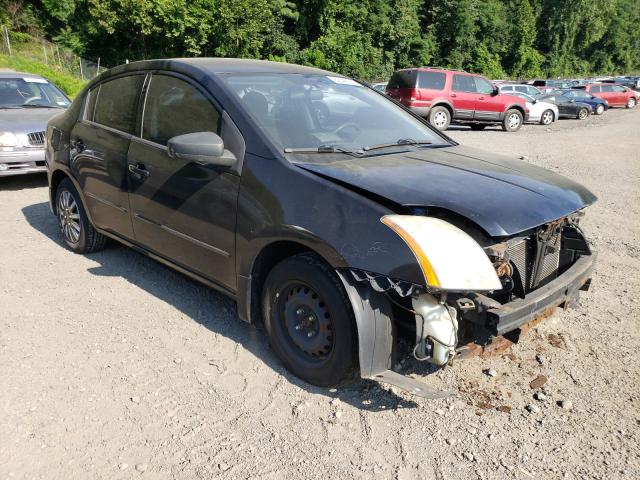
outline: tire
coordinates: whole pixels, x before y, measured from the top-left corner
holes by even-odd
[[[504,118],[502,122],[502,127],[503,131],[510,132],[514,132],[519,130],[523,123],[523,115],[519,110],[511,109],[505,112]]]
[[[59,226],[65,242],[69,249],[76,253],[83,254],[99,251],[104,248],[106,241],[106,237],[96,231],[87,216],[83,205],[79,195],[72,182],[67,177],[60,182],[57,188],[55,197],[56,205],[56,210]]]
[[[627,109],[631,109],[635,107],[637,103],[637,101],[635,98],[631,97],[627,100],[626,107]]]
[[[555,121],[555,116],[553,111],[549,109],[543,112],[541,116],[540,123],[542,125],[549,125]]]
[[[595,110],[595,114],[597,115],[601,115],[603,114],[605,110],[604,105],[600,104],[598,104]]]
[[[470,124],[471,131],[472,130],[477,131],[481,131],[485,129],[487,125],[483,124]]]
[[[316,386],[329,387],[347,383],[355,378],[358,368],[357,330],[352,308],[342,284],[335,272],[318,257],[312,254],[304,253],[287,258],[275,266],[268,275],[263,286],[262,305],[264,323],[271,346],[286,368],[292,373],[303,380]]]
[[[589,115],[589,112],[587,108],[581,108],[578,113],[577,118],[581,120],[582,120],[586,119]]]
[[[436,106],[431,109],[428,116],[428,120],[431,125],[437,129],[443,131],[447,129],[450,124],[451,120],[451,115],[449,111],[446,107],[440,106]]]

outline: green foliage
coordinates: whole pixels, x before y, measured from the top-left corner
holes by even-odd
[[[68,96],[73,97],[83,88],[86,82],[69,73],[60,71],[42,63],[15,56],[0,55],[0,68],[9,68],[18,71],[31,73],[43,76],[63,90]]]
[[[128,60],[182,56],[227,56],[268,59],[309,64],[370,80],[385,80],[394,69],[424,65],[434,65],[471,70],[492,77],[528,78],[542,76],[562,76],[627,73],[640,70],[640,10],[637,0],[488,0],[332,0],[39,0],[0,0],[0,22],[19,32],[34,33],[42,32],[62,46],[86,57],[101,58],[103,64],[113,66]]]

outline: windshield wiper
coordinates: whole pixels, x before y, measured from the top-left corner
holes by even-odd
[[[288,147],[284,148],[284,153],[342,153],[354,156],[359,156],[363,153],[360,151],[355,151],[355,152],[345,148],[333,145],[321,145],[317,147],[308,147],[294,148]]]
[[[411,145],[409,146],[430,145],[434,142],[428,141],[416,141],[412,139],[408,138],[402,138],[392,143],[386,143],[367,146],[363,147],[362,151],[369,151],[377,149],[385,148],[389,147]]]
[[[18,105],[14,105],[11,107],[20,108],[62,108],[64,107],[52,105],[34,104],[20,104]]]

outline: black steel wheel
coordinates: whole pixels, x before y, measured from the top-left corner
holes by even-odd
[[[351,306],[343,287],[335,272],[318,257],[311,254],[301,254],[286,259],[274,267],[265,280],[262,298],[264,321],[271,346],[287,368],[298,377],[312,384],[325,387],[339,385],[352,379],[357,369],[357,334]]]
[[[87,216],[78,193],[70,179],[64,178],[57,187],[55,200],[56,204],[56,212],[60,229],[65,242],[70,249],[77,253],[90,253],[102,249],[106,242],[106,237],[96,231]]]

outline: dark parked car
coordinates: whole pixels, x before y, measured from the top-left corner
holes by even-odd
[[[560,96],[561,95],[574,100],[578,102],[583,103],[590,105],[594,114],[599,115],[603,114],[607,110],[609,109],[609,105],[607,101],[603,99],[596,97],[585,91],[580,89],[572,89],[570,90],[564,90],[560,92]]]
[[[14,72],[0,72],[0,177],[41,172],[46,171],[44,142],[45,138],[45,129],[48,119],[70,104],[70,100],[55,86],[46,79],[34,74]]]
[[[248,60],[202,58],[135,62],[112,69],[90,82],[66,112],[50,120],[47,131],[47,155],[51,205],[68,248],[81,254],[96,251],[111,237],[236,299],[240,319],[264,323],[271,345],[288,369],[310,383],[327,386],[345,381],[358,371],[362,377],[380,379],[422,395],[433,395],[425,385],[391,371],[402,337],[408,333],[416,358],[444,366],[464,343],[512,331],[561,304],[570,305],[589,283],[594,257],[578,223],[585,207],[597,198],[576,182],[521,161],[462,147],[383,94],[346,77],[310,67]]]
[[[537,88],[544,94],[551,92],[553,90],[571,88],[572,84],[570,82],[562,80],[542,79],[531,81],[530,84]]]
[[[576,118],[582,120],[586,119],[592,113],[592,108],[589,104],[580,102],[562,95],[560,92],[554,94],[539,96],[538,100],[555,104],[558,107],[560,118]]]

